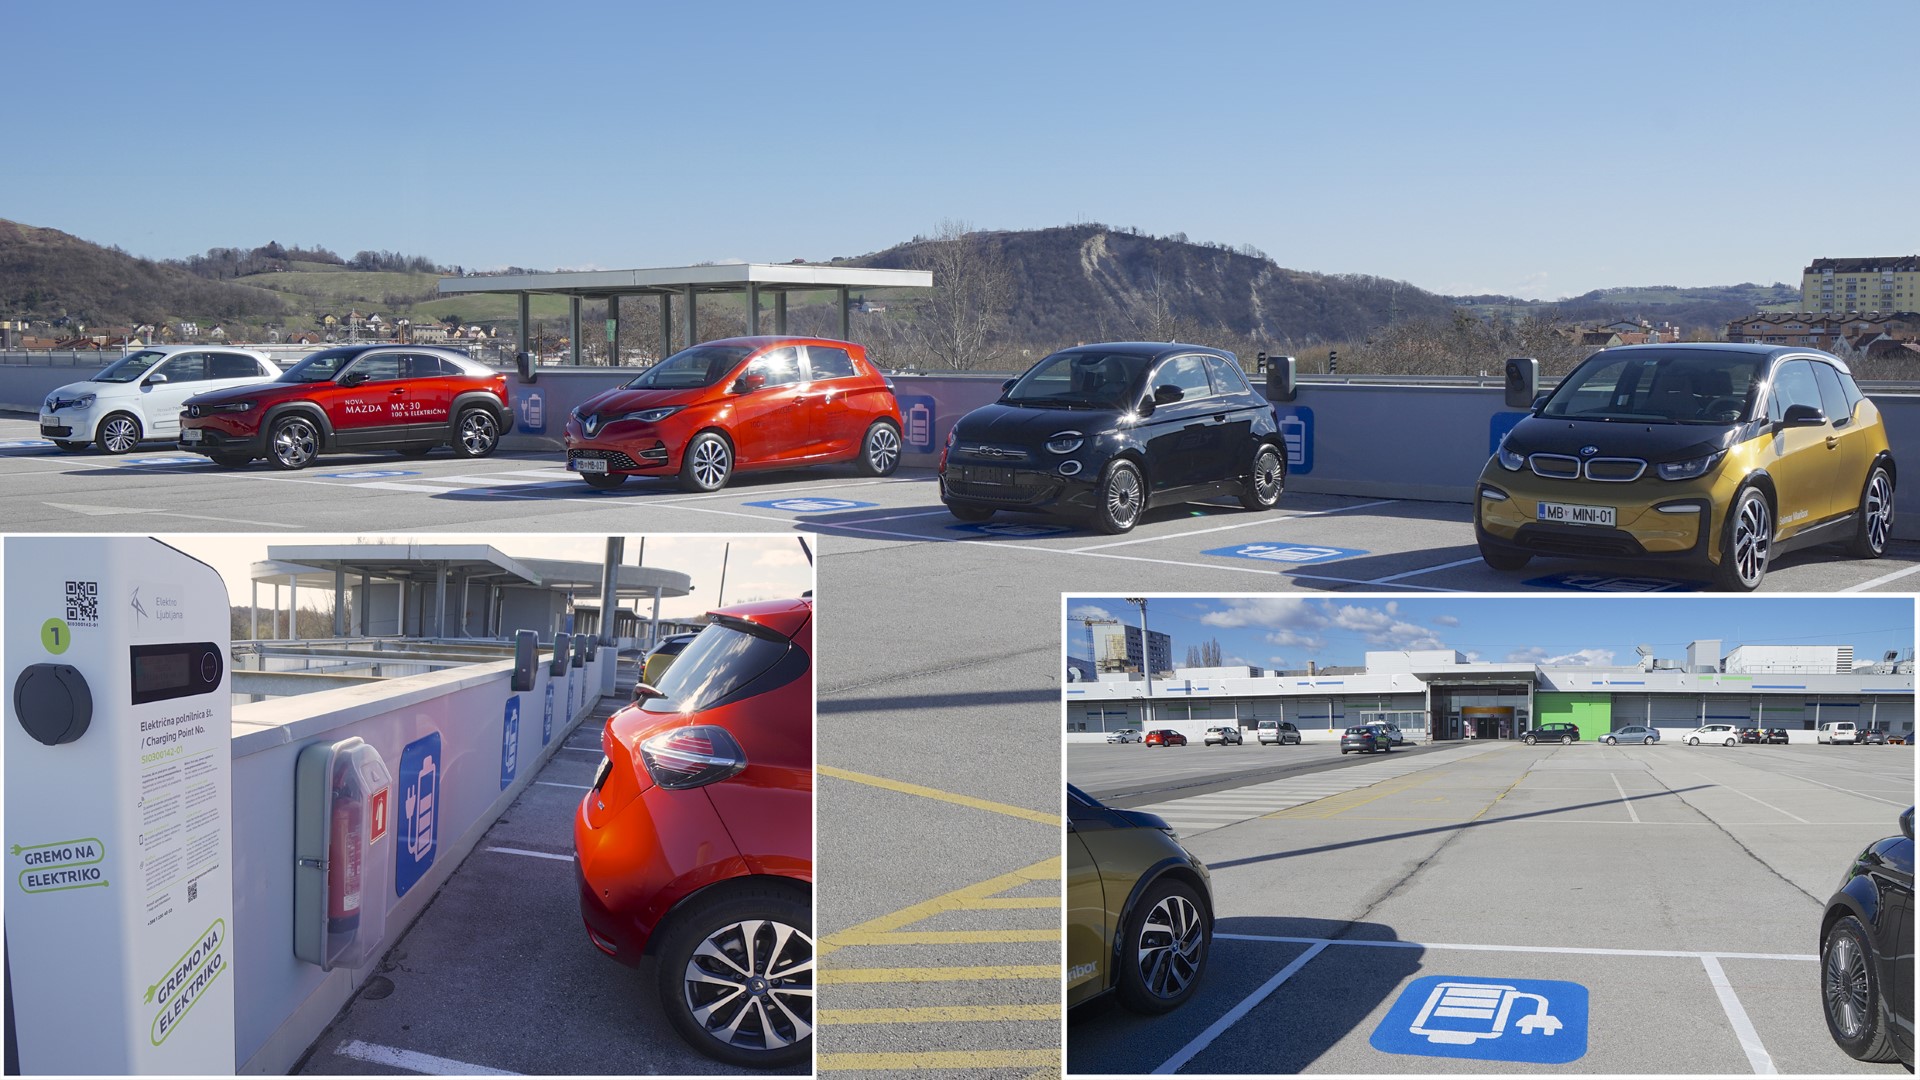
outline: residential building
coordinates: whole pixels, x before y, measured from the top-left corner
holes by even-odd
[[[1831,313],[1909,311],[1920,310],[1920,254],[1902,257],[1817,258],[1803,270],[1802,303],[1806,310]]]
[[[1142,666],[1150,661],[1155,676],[1174,670],[1170,635],[1150,631],[1146,650],[1143,655],[1140,627],[1113,620],[1087,620],[1092,650],[1091,654],[1096,670],[1102,673],[1127,672],[1139,673],[1146,669]]]
[[[1903,310],[1867,315],[1831,315],[1816,311],[1791,312],[1763,312],[1730,321],[1725,338],[1731,342],[1748,342],[1830,349],[1841,336],[1852,337],[1865,334],[1877,337],[1883,335],[1898,341],[1920,340],[1920,311]]]

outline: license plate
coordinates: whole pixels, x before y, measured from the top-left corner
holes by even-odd
[[[1537,519],[1542,522],[1610,527],[1615,525],[1615,508],[1610,506],[1599,506],[1540,502],[1538,506]]]
[[[58,416],[50,414],[42,414],[39,418],[39,422],[41,426],[46,427],[60,426],[60,422]]]
[[[203,433],[200,429],[194,428],[183,428],[180,433],[179,440],[182,443],[192,444],[202,441]]]
[[[1008,486],[1014,483],[1014,472],[1011,468],[983,466],[966,466],[961,469],[960,478],[962,482],[988,486]]]
[[[603,458],[574,458],[570,464],[575,471],[586,473],[596,473],[603,474],[608,472],[608,464]]]

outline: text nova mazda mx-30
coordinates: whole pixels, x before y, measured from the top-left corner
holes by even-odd
[[[1496,570],[1516,570],[1535,556],[1674,561],[1706,569],[1720,588],[1741,591],[1756,589],[1774,558],[1790,550],[1831,541],[1845,542],[1855,557],[1876,559],[1886,550],[1893,518],[1895,465],[1878,409],[1859,389],[1843,361],[1823,352],[1767,345],[1702,343],[1618,347],[1590,356],[1508,433],[1480,476],[1476,500],[1476,534],[1483,559]]]

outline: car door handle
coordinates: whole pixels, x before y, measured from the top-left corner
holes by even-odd
[[[1825,444],[1828,449],[1835,449],[1838,441],[1836,436],[1828,435],[1825,439]]]
[[[402,396],[407,392],[405,387],[399,387],[390,391],[390,396]]]
[[[1217,423],[1224,423],[1227,418],[1227,414],[1223,413],[1218,414],[1213,414],[1213,420]]]

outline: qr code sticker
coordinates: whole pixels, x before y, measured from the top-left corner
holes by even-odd
[[[198,885],[197,880],[190,880],[187,886],[187,900],[190,902],[197,900],[198,892]]]
[[[66,581],[65,589],[66,622],[76,626],[97,626],[99,621],[98,602],[98,583],[93,581]]]

